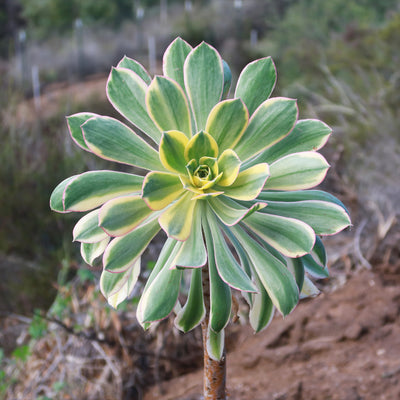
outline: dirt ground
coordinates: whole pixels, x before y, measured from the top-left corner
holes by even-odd
[[[292,314],[284,319],[279,315],[264,332],[254,335],[248,325],[232,329],[233,339],[227,357],[227,385],[228,399],[240,400],[396,400],[400,398],[400,268],[390,265],[370,270],[363,269],[352,275],[342,287],[329,293],[324,293],[315,299],[303,301]],[[163,383],[149,390],[145,396],[144,400],[202,400],[202,370]]]

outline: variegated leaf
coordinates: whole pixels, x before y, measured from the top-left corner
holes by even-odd
[[[107,202],[101,207],[99,214],[99,223],[101,227],[109,236],[121,236],[126,234],[134,229],[141,223],[153,212],[142,199],[140,195],[129,195],[127,196],[118,197]]]
[[[146,95],[146,106],[151,117],[160,130],[164,132],[172,130],[177,130],[185,133],[187,137],[191,138],[191,123],[189,107],[185,94],[180,86],[174,80],[160,76],[156,76],[148,88]]]
[[[157,219],[153,219],[145,223],[126,235],[112,240],[105,251],[103,257],[103,265],[105,270],[114,273],[118,273],[126,271],[128,268],[132,267],[147,247],[150,242],[160,229]]]
[[[235,226],[231,228],[235,234],[248,255],[264,287],[276,308],[284,315],[289,314],[294,308],[298,302],[299,296],[298,288],[292,275],[284,265],[259,244],[248,236],[240,227]]]
[[[78,221],[73,230],[73,240],[86,243],[95,243],[99,242],[103,240],[108,236],[99,225],[99,211],[98,209],[88,213]]]
[[[95,208],[103,204],[110,199],[127,194],[132,194],[140,192],[142,185],[143,177],[126,173],[110,171],[89,171],[74,177],[66,183],[63,195],[63,209],[66,211],[87,211]],[[56,188],[57,192],[55,196],[59,194],[59,189]]]
[[[161,132],[151,119],[147,112],[145,100],[147,85],[140,76],[129,69],[123,68],[113,68],[107,82],[107,96],[114,108],[118,111],[133,124],[151,138],[157,145],[161,138]]]
[[[234,98],[241,98],[248,108],[250,115],[266,100],[268,99],[275,86],[276,80],[276,69],[271,57],[267,57],[252,62],[245,67],[240,74],[237,84]]]
[[[176,327],[185,333],[193,329],[201,323],[205,316],[206,310],[204,304],[203,296],[202,275],[202,269],[193,269],[191,273],[192,273],[189,293],[186,302],[184,306],[177,314],[174,322]]]
[[[184,79],[186,91],[189,97],[196,123],[196,132],[205,129],[207,119],[210,112],[215,105],[220,101],[223,92],[224,78],[223,64],[220,56],[214,48],[203,42],[191,51],[187,57],[184,64]]]
[[[160,161],[157,151],[148,144],[127,126],[114,118],[99,116],[90,119],[82,125],[82,129],[86,143],[89,149],[98,156],[108,160],[140,167],[145,169],[163,171],[164,168]]]
[[[244,224],[255,232],[270,245],[287,257],[295,258],[309,253],[313,248],[315,241],[315,234],[311,227],[305,223],[296,219],[273,215],[258,212],[251,215],[244,220]]]
[[[260,105],[251,117],[247,128],[244,132],[241,139],[234,149],[242,161],[248,160],[276,143],[288,135],[293,128],[297,120],[298,112],[296,101],[292,99],[276,97],[266,100]]]
[[[205,129],[205,131],[212,135],[218,145],[220,153],[224,151],[224,150],[233,148],[239,141],[248,124],[249,116],[248,112],[243,102],[239,99],[230,99],[218,103],[211,111],[208,117]]]
[[[317,185],[325,178],[329,165],[325,159],[321,154],[314,152],[301,152],[286,156],[276,161],[270,165],[270,177],[264,186],[264,190],[302,190],[311,188]]]

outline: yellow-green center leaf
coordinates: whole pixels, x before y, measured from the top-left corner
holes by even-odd
[[[269,168],[268,164],[264,163],[262,164],[258,164],[244,171],[240,172],[233,184],[229,186],[223,188],[225,194],[228,196],[238,200],[252,200],[256,198],[261,191],[265,184],[265,183],[269,176]]]
[[[220,152],[234,147],[240,139],[247,126],[249,118],[249,114],[242,100],[238,99],[231,100],[226,100],[219,103],[212,109],[208,117],[205,130],[206,131],[211,134],[216,141],[218,145]]]
[[[191,124],[189,106],[185,95],[182,88],[174,81],[168,78],[160,76],[156,76],[148,88],[146,95],[146,102],[147,108],[151,117],[161,131],[177,130],[183,132],[189,137],[191,136]]]
[[[219,151],[218,146],[215,140],[211,135],[204,131],[200,131],[194,136],[190,140],[187,144],[185,150],[185,158],[187,162],[191,161],[193,159],[198,161],[203,157],[210,157],[217,158]]]
[[[179,131],[174,130],[172,131],[164,132],[160,143],[159,152],[159,156],[161,161],[165,168],[173,172],[176,172],[182,174],[186,174],[186,161],[184,155],[186,147],[189,141],[185,134]]]
[[[221,186],[229,186],[233,184],[237,177],[240,169],[241,164],[240,160],[234,151],[230,149],[226,149],[218,158],[218,163],[219,171],[223,173],[222,177],[218,183]]]
[[[184,191],[181,181],[178,176],[170,173],[150,172],[145,178],[143,183],[142,198],[152,210],[161,210],[182,195]]]
[[[134,229],[142,222],[153,212],[142,199],[140,195],[134,195],[132,196],[125,196],[116,198],[109,201],[101,207],[99,215],[99,225],[111,236],[121,236],[126,234]]]

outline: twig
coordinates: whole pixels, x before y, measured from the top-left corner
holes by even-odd
[[[363,255],[361,251],[360,244],[360,240],[361,234],[367,222],[367,219],[364,219],[357,228],[355,234],[354,240],[354,244],[355,254],[365,269],[371,270],[372,266],[369,262]]]

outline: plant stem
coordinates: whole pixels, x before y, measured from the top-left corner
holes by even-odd
[[[226,355],[224,350],[221,360],[217,361],[213,360],[209,355],[207,349],[208,321],[209,323],[210,295],[209,276],[208,271],[208,267],[207,265],[202,268],[204,302],[206,310],[206,315],[201,324],[202,329],[203,345],[204,367],[204,380],[203,384],[204,400],[226,400]]]

